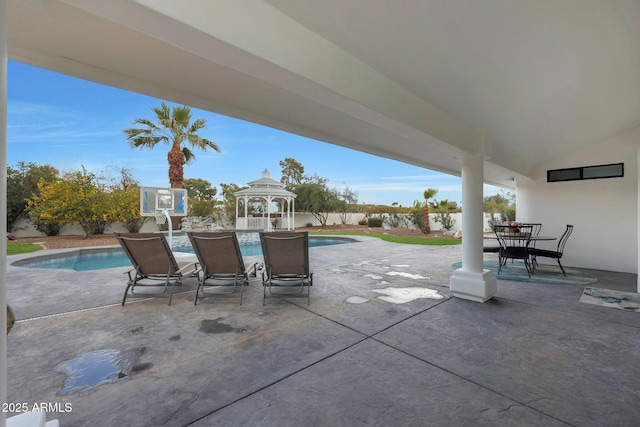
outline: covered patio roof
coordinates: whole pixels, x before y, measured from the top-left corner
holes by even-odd
[[[480,152],[485,158],[484,180],[499,186],[514,187],[514,180],[531,178],[539,164],[640,125],[640,1],[632,0],[547,2],[536,0],[513,2],[464,0],[455,2],[436,0],[401,2],[358,0],[343,2],[300,0],[192,1],[188,2],[129,0],[114,2],[89,2],[78,0],[7,0],[8,56],[12,59],[70,75],[258,123],[346,147],[456,175],[461,174],[460,158]]]
[[[349,148],[463,177],[463,267],[455,271],[449,285],[453,295],[486,302],[497,291],[495,278],[482,269],[482,182],[513,188],[536,178],[545,163],[637,128],[640,124],[640,0],[523,0],[516,2],[493,0],[431,0],[394,2],[379,0],[324,1],[309,0],[187,0],[129,0],[90,2],[83,0],[0,0],[0,56],[65,74],[242,119]],[[6,145],[6,65],[0,69],[0,143]],[[6,340],[0,341],[0,370],[6,372]],[[5,304],[6,285],[0,285],[0,306]],[[7,401],[4,380],[0,384],[0,400]],[[637,251],[637,234],[628,252]],[[637,182],[630,192],[637,203]],[[6,154],[1,154],[0,164],[6,165]],[[7,276],[2,262],[0,277]]]

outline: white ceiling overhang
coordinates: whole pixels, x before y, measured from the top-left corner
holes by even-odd
[[[459,176],[462,157],[484,155],[486,182],[510,186],[509,177],[532,177],[543,163],[640,125],[640,0],[523,0],[516,2],[496,0],[429,0],[394,2],[379,0],[320,1],[312,0],[181,0],[122,0],[100,1],[72,0],[9,0],[7,9],[9,58],[74,76],[270,126],[323,141]]]

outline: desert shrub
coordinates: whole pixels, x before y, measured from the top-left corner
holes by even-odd
[[[63,225],[62,224],[46,222],[42,221],[37,218],[33,218],[32,221],[36,229],[37,230],[43,233],[47,236],[57,236]]]
[[[370,227],[382,227],[383,223],[383,218],[374,217],[370,217],[369,219],[368,217],[367,225]]]
[[[444,212],[446,213],[436,213],[434,219],[436,223],[440,223],[445,230],[450,231],[455,223],[455,221],[448,212]]]
[[[414,227],[421,230],[423,228],[424,218],[424,208],[422,202],[416,201],[410,211],[408,215],[408,220],[412,223]]]

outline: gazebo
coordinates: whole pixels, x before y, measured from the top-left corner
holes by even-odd
[[[236,228],[240,229],[273,231],[275,229],[283,229],[290,230],[294,229],[294,201],[297,196],[284,188],[283,184],[270,178],[270,173],[266,168],[262,173],[262,178],[248,183],[249,188],[234,193],[236,200]],[[263,207],[261,215],[257,217],[249,217],[248,208],[250,201],[257,201],[261,203]],[[276,212],[271,212],[272,203],[276,202],[280,207]],[[243,217],[239,216],[240,203],[242,201],[244,212]]]

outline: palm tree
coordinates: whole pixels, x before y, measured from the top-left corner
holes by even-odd
[[[423,221],[422,230],[421,230],[423,234],[430,234],[431,232],[429,221],[429,205],[428,200],[435,196],[438,191],[437,189],[430,188],[425,190],[423,195],[425,200],[423,207]]]
[[[134,124],[142,125],[142,128],[133,128],[124,130],[131,147],[145,147],[151,149],[160,142],[172,145],[168,155],[169,173],[169,180],[171,188],[182,188],[184,183],[183,165],[195,160],[195,154],[183,144],[188,142],[191,147],[203,150],[212,149],[217,152],[221,152],[218,145],[214,142],[208,140],[197,135],[197,131],[204,129],[207,122],[203,119],[198,119],[191,123],[191,109],[186,106],[169,108],[163,101],[160,107],[152,108],[156,116],[157,124],[147,119],[135,119]]]

